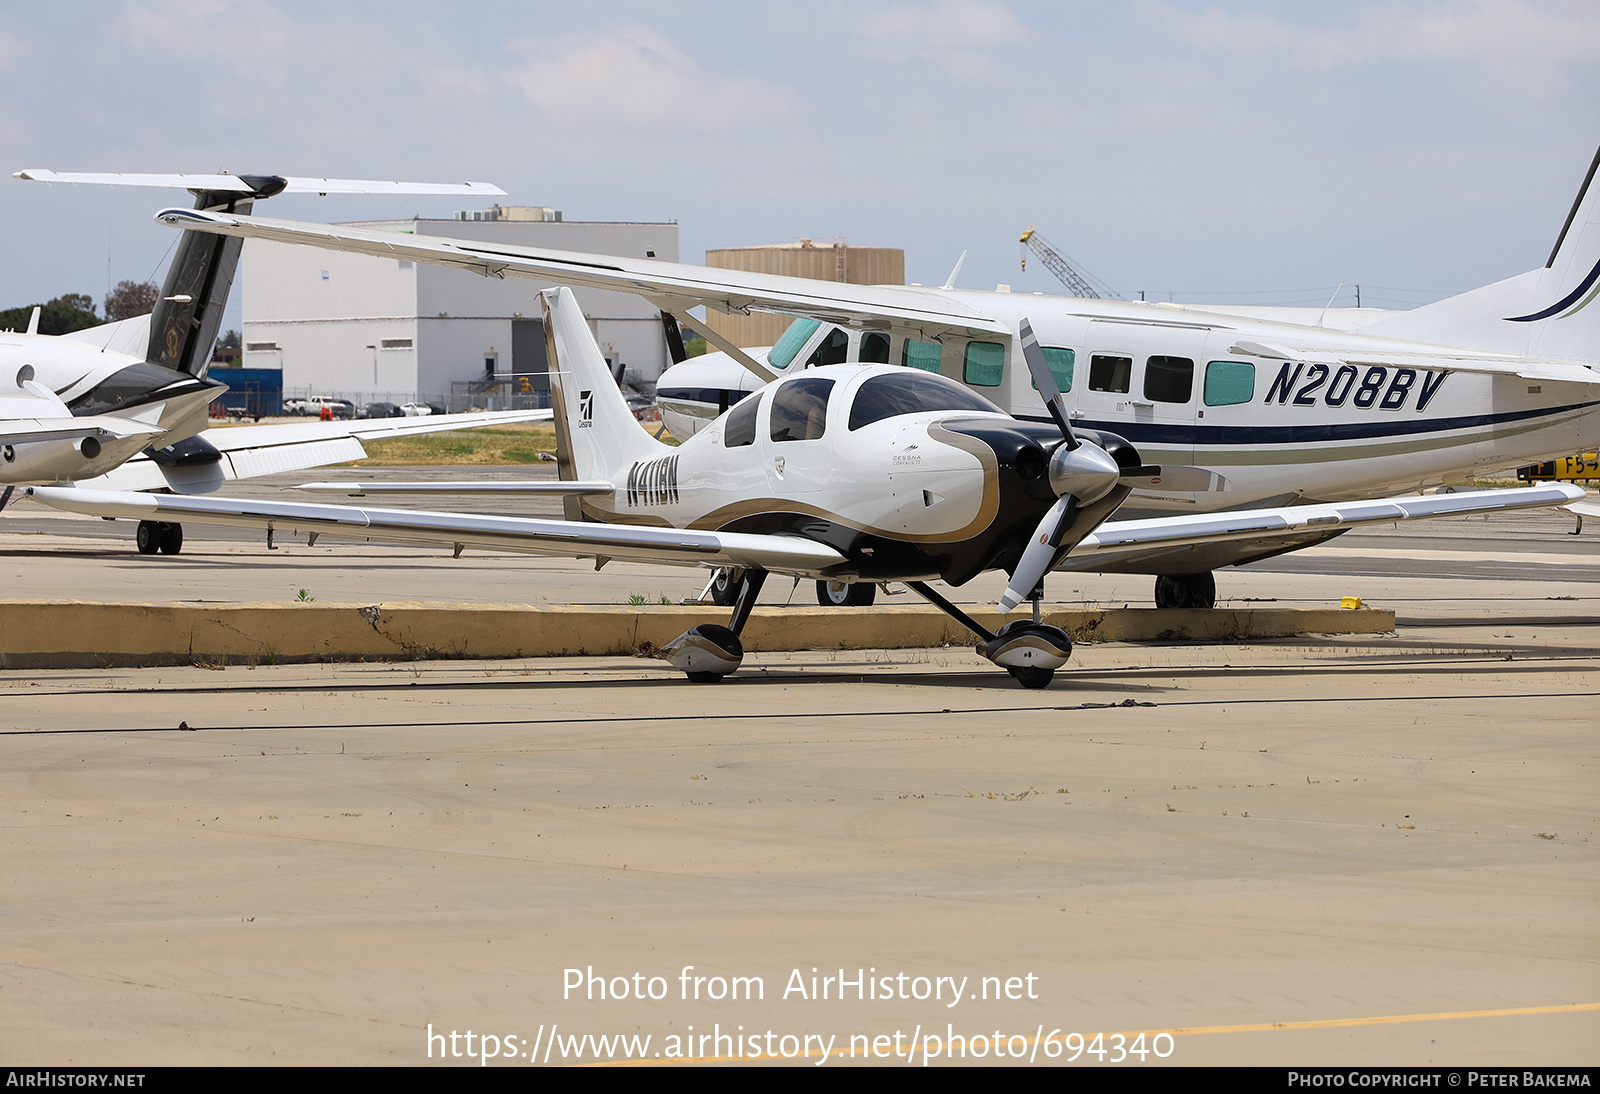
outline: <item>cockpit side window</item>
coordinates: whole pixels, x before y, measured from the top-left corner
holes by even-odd
[[[804,377],[790,380],[778,386],[772,405],[770,420],[770,437],[776,442],[820,439],[824,433],[828,400],[835,383],[834,379],[822,377]]]
[[[771,367],[781,370],[787,368],[799,351],[821,325],[819,321],[808,319],[795,319],[780,337],[769,352],[768,361]]]
[[[743,399],[740,404],[727,414],[724,432],[724,447],[729,448],[742,447],[754,444],[757,430],[756,420],[758,407],[760,402],[759,398]]]
[[[815,367],[845,363],[848,355],[848,333],[841,328],[833,328],[808,358],[807,367]]]
[[[909,370],[903,373],[886,374],[869,378],[857,389],[847,427],[852,431],[890,417],[932,411],[959,411],[985,413],[1003,413],[997,406],[963,386],[943,377]]]

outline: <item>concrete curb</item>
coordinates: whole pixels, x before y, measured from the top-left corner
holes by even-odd
[[[273,663],[333,660],[389,660],[647,654],[699,622],[727,623],[728,609],[708,606],[581,607],[417,602],[376,605],[308,603],[103,603],[83,601],[0,600],[0,668],[100,667],[204,662]],[[1045,611],[1044,620],[1066,629],[1078,641],[1204,641],[1278,638],[1307,633],[1338,634],[1387,633],[1396,629],[1394,612],[1374,609],[1296,609],[1274,608],[1198,610],[1120,609],[1057,609]],[[913,648],[974,644],[974,636],[932,606],[881,606],[865,609],[807,607],[757,608],[742,635],[747,651]],[[1002,620],[994,611],[972,611],[978,623],[995,630]]]

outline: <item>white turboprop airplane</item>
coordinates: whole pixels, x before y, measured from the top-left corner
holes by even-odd
[[[739,667],[744,653],[739,636],[769,571],[836,583],[902,581],[981,637],[977,650],[1028,687],[1044,687],[1071,653],[1070,637],[1037,617],[1041,581],[1057,563],[1229,543],[1271,545],[1317,539],[1362,524],[1564,504],[1583,492],[1559,483],[1533,487],[1106,523],[1135,484],[1157,474],[1121,436],[1072,425],[1043,354],[1025,320],[1018,331],[1021,352],[1046,397],[1053,424],[1024,423],[948,378],[890,366],[821,367],[771,384],[675,449],[641,431],[619,392],[569,288],[543,292],[561,482],[520,485],[565,495],[566,520],[110,492],[71,487],[34,487],[30,496],[58,508],[107,517],[188,521],[363,540],[447,544],[572,557],[672,563],[726,569],[740,574],[730,623],[698,625],[666,646],[662,655],[697,681],[715,680]],[[927,585],[936,578],[956,586],[995,567],[1012,573],[1000,610],[1034,599],[1034,619],[1012,621],[993,634]],[[313,484],[356,495],[440,484]],[[486,483],[465,486],[477,494],[504,488]]]
[[[546,411],[240,427],[207,431],[209,404],[228,388],[206,374],[243,241],[198,237],[183,240],[170,265],[154,313],[57,337],[37,333],[38,309],[25,332],[0,331],[0,487],[0,509],[17,485],[72,481],[112,489],[208,492],[229,480],[365,458],[360,440],[548,418]],[[18,178],[55,183],[181,187],[197,194],[196,209],[246,213],[256,200],[280,193],[401,194],[504,194],[500,188],[485,183],[431,184],[240,175],[131,175],[18,171]],[[182,525],[170,522],[144,522],[135,538],[141,553],[178,553],[182,544]]]
[[[1124,435],[1166,473],[1137,483],[1124,515],[1156,516],[1361,498],[1436,487],[1594,447],[1600,440],[1600,308],[1600,192],[1593,164],[1544,267],[1411,311],[1191,307],[903,286],[861,286],[645,260],[430,238],[217,213],[167,210],[157,217],[182,229],[295,243],[457,267],[491,277],[524,276],[638,293],[760,379],[693,376],[693,363],[669,368],[657,390],[665,405],[698,403],[707,423],[760,383],[830,363],[893,363],[925,369],[962,383],[1024,420],[1046,421],[1042,399],[1022,361],[1018,331],[1030,319],[1075,425]],[[1315,536],[1271,544],[1231,543],[1065,560],[1063,567],[1154,574],[1161,606],[1206,607],[1216,599],[1213,572],[1318,541]],[[770,352],[754,357],[718,336],[688,310],[698,304],[738,315],[761,311],[801,317]]]

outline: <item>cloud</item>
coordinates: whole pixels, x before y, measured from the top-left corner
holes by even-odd
[[[520,58],[500,74],[520,92],[544,121],[565,130],[602,126],[609,131],[670,133],[717,132],[743,124],[780,125],[790,120],[796,106],[782,89],[754,77],[707,71],[653,28],[637,25],[512,44]]]
[[[1028,31],[1006,5],[989,0],[939,0],[933,3],[901,3],[878,9],[851,6],[845,8],[847,29],[841,37],[873,64],[930,66],[955,79],[988,81],[1004,78],[1013,67],[1014,57],[996,55],[1026,45]]]
[[[1284,64],[1322,72],[1394,60],[1474,63],[1504,69],[1600,59],[1600,11],[1587,3],[1530,3],[1525,0],[1477,0],[1470,4],[1389,4],[1365,6],[1344,26],[1308,26],[1260,13],[1234,13],[1214,6],[1191,12],[1167,3],[1147,4],[1140,13],[1196,49],[1253,58],[1274,57]]]

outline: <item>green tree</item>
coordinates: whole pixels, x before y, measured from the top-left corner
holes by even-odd
[[[160,291],[154,282],[137,283],[130,280],[125,280],[118,283],[114,290],[105,298],[106,321],[112,322],[152,313]]]
[[[0,311],[0,329],[26,330],[34,306],[41,307],[39,334],[60,335],[102,324],[103,320],[95,314],[93,300],[88,294],[64,294],[42,305],[27,305]]]

